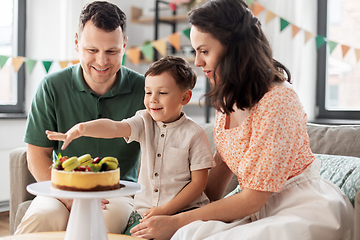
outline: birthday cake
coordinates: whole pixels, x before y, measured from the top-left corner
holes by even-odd
[[[120,169],[118,166],[118,160],[113,157],[105,157],[101,159],[97,157],[93,159],[90,154],[86,154],[80,157],[60,157],[53,165],[51,171],[52,188],[69,191],[107,191],[121,188],[119,181],[120,181]]]

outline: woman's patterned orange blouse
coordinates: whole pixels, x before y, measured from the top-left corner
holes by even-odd
[[[230,169],[237,175],[241,190],[245,188],[263,191],[279,192],[287,180],[303,172],[305,168],[313,162],[315,158],[310,149],[308,135],[306,129],[306,115],[295,91],[289,88],[278,86],[273,86],[254,107],[250,110],[250,114],[239,127],[230,129],[225,129],[226,115],[219,112],[216,113],[216,119],[214,131],[217,150]]]

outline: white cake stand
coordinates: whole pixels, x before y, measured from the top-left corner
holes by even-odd
[[[59,190],[51,188],[51,181],[39,182],[31,184],[27,186],[27,191],[35,195],[40,195],[58,198],[74,199],[65,235],[65,240],[91,240],[108,239],[100,199],[105,198],[110,198],[124,196],[129,196],[141,191],[142,191],[142,187],[140,184],[128,181],[121,180],[120,183],[126,186],[117,190],[94,192],[80,192]]]

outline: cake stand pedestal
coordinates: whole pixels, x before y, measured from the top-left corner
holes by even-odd
[[[27,186],[27,191],[35,195],[40,195],[58,198],[74,199],[68,222],[65,236],[65,240],[89,240],[108,239],[107,233],[100,200],[103,198],[110,198],[124,196],[129,196],[141,191],[142,189],[140,184],[128,181],[121,180],[120,184],[126,185],[123,188],[109,191],[89,192],[80,192],[59,190],[51,188],[51,181],[39,182],[31,184]]]

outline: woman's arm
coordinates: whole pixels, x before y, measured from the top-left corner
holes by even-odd
[[[216,163],[216,166],[210,170],[207,185],[205,191],[205,192],[210,200],[213,201],[219,200],[223,195],[223,194],[227,187],[233,175],[233,173],[228,167],[225,162],[221,159],[220,155],[216,152],[214,155],[214,159]]]
[[[97,138],[115,138],[126,137],[130,136],[131,132],[131,128],[127,123],[120,121],[114,121],[110,119],[99,119],[91,121],[76,124],[69,130],[65,134],[46,130],[47,137],[51,140],[64,141],[64,142],[61,148],[63,150],[69,145],[71,141],[78,138],[82,136]]]
[[[155,216],[145,219],[131,230],[132,235],[149,239],[170,239],[173,234],[180,228],[194,221],[199,220],[207,221],[208,220],[217,220],[225,222],[230,222],[234,220],[239,219],[252,214],[260,210],[265,204],[272,193],[248,189],[243,189],[242,192],[224,199],[220,199],[233,175],[233,173],[222,159],[218,153],[216,153],[215,158],[216,166],[209,171],[209,176],[206,188],[206,193],[211,200],[219,200],[197,209],[170,216]]]
[[[180,222],[187,224],[196,220],[201,220],[205,221],[210,220],[217,220],[225,222],[230,222],[234,220],[242,218],[257,212],[263,207],[268,200],[272,192],[265,192],[256,190],[248,189],[244,189],[239,193],[231,196],[214,202],[205,206],[190,212],[187,214],[179,215]]]
[[[208,169],[200,169],[202,170],[191,171],[191,181],[170,201],[162,206],[149,209],[145,214],[144,220],[145,219],[155,215],[171,215],[176,213],[180,211],[187,206],[197,198],[204,190],[206,185],[208,173]]]
[[[234,195],[211,203],[207,205],[191,211],[185,212],[171,216],[155,216],[148,219],[144,219],[140,224],[134,227],[131,231],[133,236],[142,237],[148,239],[170,239],[173,234],[180,228],[194,221],[199,220],[207,221],[208,220],[217,220],[225,222],[230,222],[234,220],[242,218],[257,212],[263,207],[268,200],[272,192],[264,192],[248,189],[244,189],[239,193]]]

